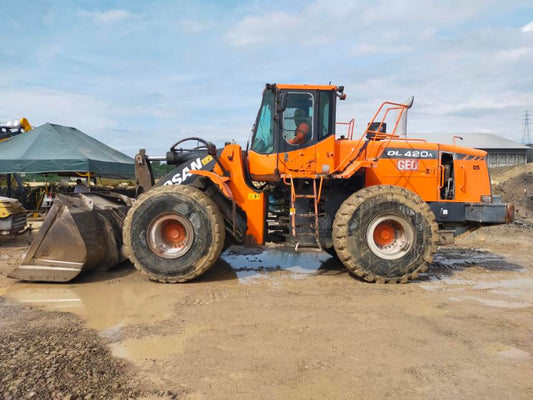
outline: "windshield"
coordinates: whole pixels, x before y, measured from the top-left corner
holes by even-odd
[[[256,131],[252,142],[251,149],[257,153],[268,154],[272,153],[274,149],[274,121],[273,117],[274,111],[274,92],[267,90],[264,95],[259,117],[257,122]]]

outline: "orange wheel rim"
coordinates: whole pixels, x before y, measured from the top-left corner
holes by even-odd
[[[192,246],[195,238],[193,225],[188,218],[180,214],[172,212],[166,212],[155,217],[150,223],[146,232],[147,243],[152,252],[161,258],[170,259],[176,259],[186,254]]]
[[[367,226],[366,241],[369,248],[373,254],[382,259],[387,260],[396,260],[406,255],[411,249],[416,237],[415,229],[408,219],[402,215],[390,214],[386,214],[375,217]]]
[[[394,241],[396,229],[390,222],[385,221],[376,226],[374,231],[373,236],[375,243],[379,246],[385,246],[389,245]]]
[[[185,228],[179,221],[173,220],[167,220],[161,228],[161,232],[163,240],[167,242],[170,245],[177,245],[184,244],[187,238],[187,233]]]

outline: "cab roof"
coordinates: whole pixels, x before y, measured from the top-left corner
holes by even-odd
[[[300,85],[288,84],[276,84],[277,89],[283,89],[304,90],[314,90],[333,91],[337,91],[339,87],[335,85],[312,85],[304,84]]]

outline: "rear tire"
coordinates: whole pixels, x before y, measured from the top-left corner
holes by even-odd
[[[209,269],[215,262],[221,253],[225,240],[225,229],[223,217],[214,202],[201,191],[195,188],[179,185],[169,186],[155,188],[143,194],[134,204],[127,214],[124,225],[124,244],[126,253],[136,268],[140,270],[152,280],[167,283],[185,282],[197,277]]]
[[[424,272],[432,261],[436,250],[437,226],[434,214],[426,203],[416,194],[400,187],[383,185],[369,187],[356,192],[344,201],[336,214],[333,226],[334,247],[339,258],[353,274],[369,282],[388,283],[404,283],[417,277],[420,272]]]

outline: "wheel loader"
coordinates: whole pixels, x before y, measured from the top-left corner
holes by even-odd
[[[346,96],[343,86],[266,84],[261,103],[247,148],[229,142],[221,149],[201,138],[194,137],[178,140],[164,156],[149,156],[144,149],[136,155],[137,197],[125,216],[122,239],[112,241],[150,280],[173,283],[189,281],[204,273],[215,263],[224,249],[231,245],[260,246],[268,242],[290,245],[296,248],[316,247],[336,256],[352,274],[368,282],[405,283],[427,269],[439,244],[452,242],[455,236],[484,225],[510,223],[513,219],[514,210],[512,204],[503,204],[498,196],[492,195],[485,151],[448,144],[430,143],[423,139],[408,138],[399,133],[414,99],[402,103],[384,102],[365,127],[361,137],[354,137],[354,120],[346,123],[336,121],[337,100],[344,100]],[[50,280],[54,280],[54,265],[39,261],[37,244],[18,270],[11,272],[12,277],[28,280],[43,280],[43,267]],[[172,172],[156,182],[150,168],[154,160],[177,166]],[[116,237],[116,231],[107,226],[100,234]],[[84,261],[77,261],[77,273],[85,269]],[[44,235],[35,242],[52,240]],[[84,250],[90,254],[92,248],[85,243]],[[68,267],[69,260],[62,257],[61,262]],[[51,250],[44,258],[55,258]]]
[[[26,215],[27,211],[17,199],[0,196],[0,235],[5,235],[5,236],[21,234],[26,232],[30,229],[26,227],[27,221]]]

